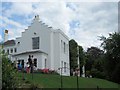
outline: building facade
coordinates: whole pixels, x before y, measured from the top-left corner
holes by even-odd
[[[37,14],[34,19],[30,27],[29,25],[27,30],[26,28],[24,32],[22,32],[22,36],[17,38],[14,40],[8,40],[5,42],[4,43],[4,51],[6,54],[7,52],[9,57],[12,61],[13,63],[15,60],[16,64],[18,62],[22,63],[23,67],[27,63],[29,55],[33,55],[34,60],[36,68],[39,69],[47,69],[54,70],[61,74],[61,70],[62,71],[62,75],[70,75],[69,64],[69,38],[60,30],[59,29],[55,30],[51,27],[49,27],[40,21],[39,22],[39,17]],[[62,68],[62,70],[59,69]]]

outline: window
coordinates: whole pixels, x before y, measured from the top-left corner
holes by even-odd
[[[14,48],[14,52],[17,52],[17,48]]]
[[[64,54],[65,52],[65,41],[64,43]]]
[[[24,67],[24,60],[21,60],[21,63],[23,69]]]
[[[7,54],[9,54],[9,49],[7,49]]]
[[[62,47],[62,39],[61,41],[61,49]]]
[[[34,62],[34,66],[37,67],[37,59],[35,57]]]
[[[61,39],[61,52],[63,52],[63,41]]]
[[[46,67],[47,59],[45,59],[45,69]]]
[[[11,53],[13,53],[13,49],[11,47]]]
[[[66,72],[67,67],[66,66],[66,62],[64,62],[64,72]]]
[[[20,42],[17,43],[20,44]]]
[[[63,42],[61,39],[61,41],[61,47],[64,47],[62,46]]]
[[[23,69],[24,67],[24,60],[18,60],[18,65],[19,67],[19,63],[22,67]]]
[[[66,51],[68,54],[69,50],[69,44],[67,44],[66,47]]]
[[[61,61],[61,67],[63,67],[63,61]]]
[[[36,32],[34,32],[34,35],[36,35]]]
[[[33,49],[39,49],[39,37],[36,37],[32,38],[32,45]]]

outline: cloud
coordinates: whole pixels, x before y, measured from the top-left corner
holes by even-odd
[[[58,2],[62,1],[67,2],[118,2],[120,0],[4,0],[1,2]]]
[[[36,6],[38,7],[34,10],[34,14],[35,13],[40,15],[40,19],[47,24],[51,26],[56,29],[60,29],[59,28],[65,32],[67,34],[69,30],[70,26],[69,27],[69,23],[72,19],[73,17],[73,13],[71,16],[71,14],[73,11],[69,8],[66,7],[66,3],[65,2],[61,2],[59,3],[40,3],[40,4]]]
[[[2,23],[0,23],[1,31],[1,36],[2,36],[4,35],[2,35],[5,29],[9,30],[9,37],[7,38],[11,39],[14,39],[19,36],[21,36],[21,32],[25,30],[24,29],[28,26],[24,25],[22,25],[22,24],[7,18],[7,17],[0,16],[0,21],[1,19]],[[1,42],[3,39],[0,39]],[[3,37],[1,37],[1,38],[2,38]]]
[[[1,35],[0,36],[0,41],[4,40],[3,39]]]
[[[74,29],[69,31],[74,31],[74,34],[70,34],[70,37],[76,39],[78,43],[84,47],[84,49],[87,49],[87,47],[95,46],[100,47],[101,41],[97,40],[100,38],[97,36],[101,36],[103,35],[107,37],[108,37],[108,34],[118,30],[118,26],[117,19],[118,21],[117,14],[118,16],[117,9],[117,3],[77,3],[75,4],[79,7],[75,10],[73,11],[77,12],[76,14],[76,18],[73,20],[76,20],[80,22],[80,24],[78,28],[72,28]]]
[[[22,15],[26,16],[30,14],[31,14],[33,9],[32,8],[32,3],[21,3],[23,2],[19,3],[18,2],[14,3],[11,3],[11,5],[9,5],[9,9],[7,9],[3,10],[3,15],[8,16],[6,17],[11,17],[13,15],[17,15],[21,16]],[[4,7],[4,6],[3,5],[3,7]],[[6,13],[7,13],[7,14],[6,15]]]
[[[25,28],[25,26],[20,24],[21,23],[19,23],[7,18],[8,17],[0,16],[0,20],[1,20],[4,27],[8,25],[9,24],[10,24],[17,27],[18,28]],[[4,21],[4,25],[3,23]]]
[[[84,47],[84,49],[91,46],[99,46],[101,42],[98,40],[98,36],[102,35],[107,36],[108,36],[108,33],[113,32],[118,30],[117,27],[118,27],[117,20],[118,20],[117,15],[118,15],[117,10],[117,3],[113,2],[67,2],[64,1],[60,2],[42,2],[32,3],[33,2],[26,3],[12,3],[7,6],[5,5],[3,9],[4,9],[4,15],[3,19],[1,16],[0,18],[4,23],[3,27],[9,28],[11,30],[10,33],[10,39],[21,35],[19,34],[28,26],[28,22],[30,24],[35,15],[39,15],[41,21],[42,21],[55,29],[60,29],[70,37],[70,39],[75,39],[79,44],[80,45]],[[9,26],[12,25],[12,27]]]

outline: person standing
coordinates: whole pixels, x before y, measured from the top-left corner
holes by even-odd
[[[31,61],[32,63],[31,56],[32,55],[29,55],[28,62],[30,65],[31,67]]]
[[[26,64],[26,72],[29,73],[30,73],[30,66],[28,62]]]
[[[33,73],[33,69],[34,63],[33,56],[32,54],[31,61],[31,73]]]
[[[18,63],[18,70],[22,71],[20,70],[22,70],[22,66],[21,63]]]
[[[31,71],[32,62],[31,55],[29,55],[28,62],[30,68],[28,69]]]

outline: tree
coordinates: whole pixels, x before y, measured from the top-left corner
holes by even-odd
[[[80,71],[82,71],[82,66],[85,65],[85,57],[83,49],[83,47],[77,44],[78,43],[74,40],[72,38],[69,42],[69,51],[70,55],[69,53],[70,57],[70,66],[71,74],[72,76],[72,72],[78,67],[78,46],[79,48],[79,59],[80,67]],[[82,73],[83,72],[80,72],[80,76]]]
[[[16,74],[17,72],[12,65],[11,61],[9,60],[5,54],[1,54],[2,56],[2,88],[5,89],[16,88],[18,84],[18,82]]]
[[[77,55],[78,57],[77,51],[77,47],[78,45],[76,41],[72,39],[72,40],[69,41],[69,50],[70,64],[70,70],[75,70],[78,65],[77,64]],[[72,76],[72,71],[71,74]]]
[[[93,77],[102,78],[104,77],[104,71],[103,73],[104,69],[104,59],[103,58],[104,54],[103,50],[98,49],[100,48],[94,47],[90,47],[92,48],[88,48],[86,54],[87,59],[86,60],[86,66],[85,64],[86,68],[86,72],[90,72],[88,73],[93,76]],[[90,76],[88,74],[86,75]]]
[[[103,36],[102,36],[100,40],[104,41],[103,42],[101,45],[103,46],[105,53],[105,58],[106,62],[105,60],[105,66],[106,74],[108,77],[108,79],[118,83],[120,83],[120,72],[119,74],[120,70],[120,33],[116,33],[116,32],[112,34],[109,34],[109,37],[107,38]]]
[[[85,60],[86,60],[85,56],[85,52],[83,51],[83,47],[81,46],[79,46],[79,56],[80,68],[80,75],[82,75],[83,71],[82,73],[82,68],[84,64],[85,66]]]

